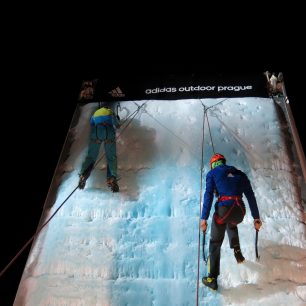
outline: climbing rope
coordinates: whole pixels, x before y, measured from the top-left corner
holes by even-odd
[[[0,279],[2,276],[6,271],[15,261],[26,248],[34,239],[39,233],[50,221],[56,214],[64,204],[72,195],[78,188],[78,185],[69,195],[63,202],[55,211],[47,221],[41,226],[40,226],[36,232],[26,243],[14,257],[5,268],[1,271],[0,275]]]
[[[213,152],[215,155],[215,150],[213,141],[212,136],[211,130],[209,122],[208,116],[207,114],[209,109],[214,108],[218,105],[222,103],[227,100],[229,99],[227,98],[226,98],[217,103],[209,107],[204,106],[206,105],[201,101],[201,103],[204,109],[204,113],[207,119],[208,126],[210,138],[212,146]]]
[[[196,152],[192,151],[191,148],[190,144],[189,144],[182,139],[182,138],[177,135],[169,128],[157,119],[145,109],[143,109],[143,113],[144,112],[149,116],[162,127],[166,130],[176,138],[182,143],[183,143],[188,150],[196,157],[197,156]],[[135,103],[138,107],[138,104],[134,102],[134,105]]]
[[[208,118],[207,111],[205,113],[207,120],[209,132],[212,146],[213,152],[215,155],[215,150],[213,141],[212,137],[211,130]]]
[[[199,205],[199,215],[200,215],[198,227],[198,249],[197,268],[197,280],[196,299],[196,305],[198,306],[199,294],[199,285],[200,265],[200,239],[201,235],[200,230],[201,216],[201,207],[202,209],[201,201],[202,197],[203,181],[203,177],[204,157],[204,141],[205,123],[206,111],[204,105],[203,119],[202,130],[202,134],[201,153],[201,162],[200,181],[200,186]]]
[[[200,250],[201,232],[200,228],[201,220],[202,199],[203,181],[204,156],[204,148],[205,122],[205,118],[207,119],[207,123],[209,131],[210,138],[212,145],[213,151],[215,154],[215,150],[213,142],[211,130],[207,113],[209,112],[207,111],[228,99],[225,99],[209,107],[206,107],[201,100],[201,103],[203,107],[203,121],[202,128],[201,159],[201,163],[200,180],[199,211],[198,237],[198,246],[197,267],[197,278],[196,299],[196,305],[198,306],[199,300],[199,289],[200,267]],[[207,265],[207,260],[205,254],[205,242],[206,232],[203,232],[202,247],[203,260]]]
[[[61,208],[74,193],[79,187],[79,184],[68,196],[60,205],[45,223],[36,230],[36,232],[24,245],[13,258],[5,267],[0,273],[0,279],[4,274],[23,252],[28,246],[37,236],[41,231],[51,220],[57,213]],[[131,123],[140,110],[147,102],[147,101],[140,106],[130,115],[127,117],[123,124],[124,125],[127,121],[127,123],[121,132],[116,138],[117,139],[121,136],[126,129]],[[94,165],[90,165],[91,170],[90,171],[94,169],[101,159],[104,157],[105,153],[102,156]],[[86,169],[85,171],[89,170],[90,169]]]

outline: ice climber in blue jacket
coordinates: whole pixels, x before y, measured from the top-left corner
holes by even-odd
[[[215,211],[212,219],[211,230],[211,234],[209,248],[208,271],[208,276],[202,279],[203,284],[214,290],[218,289],[217,279],[220,273],[220,256],[221,246],[223,242],[226,230],[229,240],[230,248],[234,249],[234,253],[237,263],[242,263],[245,259],[241,252],[237,224],[241,223],[244,217],[246,212],[244,203],[242,199],[243,194],[246,196],[254,222],[254,226],[257,231],[260,229],[262,223],[260,219],[257,202],[249,180],[246,174],[232,166],[226,165],[226,159],[222,154],[216,153],[212,157],[210,161],[211,170],[207,173],[206,180],[206,189],[204,195],[200,227],[204,233],[207,228],[207,221],[209,217],[212,204],[215,195],[217,196],[217,200],[215,204]]]

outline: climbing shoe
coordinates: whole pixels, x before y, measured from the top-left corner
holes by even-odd
[[[79,181],[78,186],[80,189],[84,189],[86,184],[86,182],[90,175],[92,170],[93,170],[94,166],[94,163],[91,163],[85,170],[84,172],[79,175]]]
[[[117,181],[115,177],[109,177],[111,178],[107,178],[107,186],[111,188],[112,192],[119,192],[119,187]]]
[[[217,290],[218,288],[217,279],[212,277],[203,277],[202,279],[202,283],[206,286],[213,290]]]
[[[241,263],[242,263],[246,260],[245,259],[241,252],[240,248],[238,249],[239,248],[235,248],[234,251],[234,255],[238,264]]]
[[[81,175],[79,179],[79,181],[78,185],[79,189],[84,189],[86,184],[86,180],[87,178],[82,175]]]

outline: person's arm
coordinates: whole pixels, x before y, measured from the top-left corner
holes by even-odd
[[[205,220],[201,219],[200,227],[203,232],[206,232],[207,226],[207,220]]]
[[[201,216],[201,227],[202,231],[206,231],[207,225],[207,220],[209,217],[210,212],[214,196],[215,185],[213,177],[210,171],[207,175],[206,178],[206,189],[204,195],[203,202],[203,206]]]
[[[246,195],[251,212],[252,216],[254,220],[254,228],[258,231],[260,228],[262,224],[262,222],[260,219],[260,217],[257,202],[249,179],[245,175],[245,189],[244,194]]]
[[[90,125],[91,127],[95,126],[95,122],[93,116],[91,116],[90,121]]]
[[[259,212],[256,199],[252,188],[249,180],[245,174],[244,192],[248,201],[249,206],[251,211],[252,217],[255,219],[260,219]]]

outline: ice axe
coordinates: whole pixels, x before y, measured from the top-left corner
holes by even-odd
[[[255,243],[255,249],[256,257],[256,261],[259,261],[260,257],[258,253],[258,234],[259,230],[256,229],[255,232],[256,230]]]

